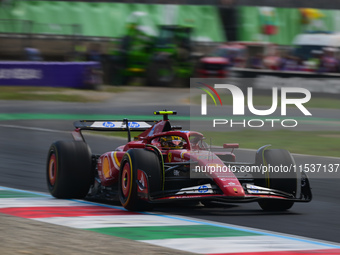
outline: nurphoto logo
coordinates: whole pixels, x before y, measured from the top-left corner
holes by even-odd
[[[275,87],[272,88],[272,103],[269,109],[257,109],[254,105],[254,95],[252,87],[247,87],[247,107],[251,114],[258,116],[268,116],[268,118],[263,119],[253,119],[237,121],[230,119],[213,119],[213,126],[230,124],[230,126],[241,125],[244,127],[264,127],[265,122],[269,123],[273,128],[276,123],[280,123],[282,127],[296,127],[299,122],[295,119],[269,118],[270,115],[274,114],[279,105],[281,107],[280,116],[287,116],[287,105],[291,105],[299,110],[306,116],[310,116],[312,115],[307,109],[304,104],[310,101],[311,97],[310,91],[304,88],[294,87],[285,87],[281,88]],[[217,107],[217,103],[215,97],[216,96],[219,101],[221,106],[223,106],[221,95],[223,94],[217,92],[216,89],[224,90],[226,94],[228,91],[231,95],[233,100],[232,111],[233,116],[245,116],[245,96],[242,90],[235,85],[229,84],[215,84],[214,87],[203,83],[199,83],[205,86],[206,88],[198,87],[206,93],[201,94],[201,116],[208,115],[207,95],[209,95]],[[280,89],[280,105],[278,104],[279,98],[278,93]],[[295,98],[290,98],[290,94],[294,94]],[[298,95],[298,98],[295,97]]]

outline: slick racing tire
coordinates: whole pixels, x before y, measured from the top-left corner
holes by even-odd
[[[46,172],[48,188],[53,197],[66,199],[75,198],[84,198],[88,193],[92,180],[92,157],[90,149],[86,143],[77,141],[57,141],[51,145],[48,154]]]
[[[148,192],[160,191],[162,187],[162,176],[161,165],[157,156],[155,152],[149,150],[139,149],[131,149],[126,152],[122,159],[120,168],[119,177],[119,190],[118,192],[120,201],[124,208],[133,211],[142,211],[151,209],[151,204],[145,199],[141,199],[138,195],[138,183],[139,181],[137,177],[138,171],[139,170],[146,172],[147,178]]]
[[[291,155],[287,150],[279,149],[269,149],[264,151],[264,162],[261,162],[263,165],[275,167],[282,169],[281,166],[291,170],[287,172],[283,171],[272,171],[262,174],[262,176],[258,176],[255,179],[254,184],[258,186],[265,187],[285,192],[291,194],[295,196],[297,189],[297,173],[293,170],[292,166],[294,166],[295,162]],[[266,211],[284,211],[289,209],[293,206],[294,202],[289,200],[281,199],[265,199],[258,202],[261,208]]]

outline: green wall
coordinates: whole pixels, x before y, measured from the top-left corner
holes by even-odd
[[[326,10],[308,9],[317,13],[323,17],[316,18],[312,18],[307,21],[303,22],[301,11],[301,9],[283,8],[252,7],[244,6],[238,8],[238,39],[244,41],[267,41],[283,45],[291,45],[294,37],[298,34],[308,31],[315,31],[340,32],[340,10]],[[276,33],[268,34],[263,33],[263,27],[266,25],[275,25],[277,30]]]
[[[143,12],[148,14],[148,17],[143,18],[145,25],[154,30],[160,24],[172,24],[191,25],[194,27],[193,40],[205,41],[222,42],[226,40],[223,31],[217,8],[212,6],[166,5],[159,5],[112,3],[66,2],[68,1],[16,1],[14,7],[8,9],[0,7],[0,19],[10,19],[31,20],[35,22],[33,33],[70,34],[70,28],[56,25],[69,24],[82,24],[82,34],[86,36],[113,37],[120,37],[124,34],[127,18],[134,12]],[[20,27],[14,26],[10,28],[0,25],[0,32],[20,32]],[[39,25],[36,23],[43,23],[49,25]],[[7,29],[11,31],[3,31]]]

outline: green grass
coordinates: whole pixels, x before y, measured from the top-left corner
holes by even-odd
[[[108,86],[103,86],[103,89],[100,91],[114,93],[119,93],[128,91],[128,89],[126,88],[114,86],[110,86],[106,85]]]
[[[340,109],[340,100],[335,98],[331,98],[315,97],[312,96],[311,100],[303,105],[308,109],[309,108],[317,108],[336,109]],[[253,100],[254,107],[259,106],[266,106],[270,107],[272,104],[272,98],[271,96],[261,95],[254,95]],[[233,101],[231,94],[224,94],[220,95],[223,105],[232,105]],[[199,96],[195,96],[192,100],[192,103],[196,104],[200,104],[201,100],[201,95],[197,95]],[[210,104],[214,104],[213,100],[208,96],[207,97],[207,103]],[[281,98],[279,96],[278,100],[279,104],[281,102]],[[247,97],[245,97],[245,104],[247,104]],[[219,102],[217,98],[215,98],[217,104],[219,104]],[[289,104],[287,107],[291,107]]]
[[[74,102],[98,102],[102,101],[105,97],[100,93],[96,96],[97,91],[77,89],[65,88],[42,87],[26,86],[0,86],[0,100],[34,100],[51,101]],[[118,93],[126,90],[121,88],[105,86],[104,90],[98,92]]]
[[[285,130],[265,131],[243,130],[245,131],[225,132],[214,132],[208,131],[202,133],[208,138],[207,141],[209,144],[209,138],[212,138],[212,145],[223,145],[223,143],[239,143],[241,148],[257,149],[263,145],[270,144],[275,148],[279,148],[286,149],[293,153],[324,156],[340,157],[340,132],[334,131],[327,131],[323,132],[321,131],[293,131]]]
[[[340,157],[340,132],[334,131],[324,131],[326,132],[318,131],[319,132],[311,131],[293,131],[285,130],[265,131],[243,130],[245,131],[225,132],[214,132],[210,131],[202,132],[206,138],[206,141],[209,145],[211,137],[212,145],[221,146],[225,143],[239,143],[240,148],[257,149],[264,145],[271,144],[273,148],[277,148],[286,149],[293,153],[312,155]],[[87,131],[85,132],[109,136],[127,138],[127,132],[95,132]],[[131,132],[131,137],[137,136],[141,132]]]

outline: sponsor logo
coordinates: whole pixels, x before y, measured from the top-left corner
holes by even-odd
[[[128,126],[131,128],[136,128],[140,127],[140,124],[136,122],[129,122]]]
[[[212,188],[211,184],[206,184],[204,185],[196,186],[184,188],[180,189],[179,192],[176,193],[176,195],[185,195],[195,193],[203,193],[210,194],[214,193],[212,189]]]
[[[168,154],[168,162],[171,162],[172,160],[172,153],[170,151]]]
[[[115,124],[111,122],[105,122],[102,124],[105,128],[106,127],[110,128],[115,127]]]
[[[253,194],[266,194],[269,192],[266,189],[266,188],[259,187],[254,185],[247,185],[247,189],[248,193]]]
[[[208,187],[206,185],[202,185],[204,186],[200,186],[198,189],[198,192],[201,193],[207,193],[208,191]]]

